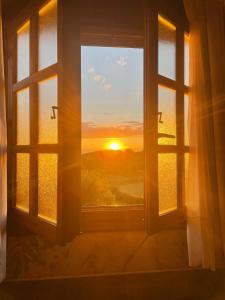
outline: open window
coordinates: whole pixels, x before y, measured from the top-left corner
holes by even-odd
[[[79,23],[78,4],[64,1],[51,0],[47,1],[39,1],[38,5],[33,3],[15,21],[11,29],[10,43],[12,56],[8,60],[10,81],[9,104],[9,119],[13,120],[9,133],[10,142],[9,168],[11,203],[10,215],[12,220],[33,232],[40,234],[54,241],[59,240],[67,240],[73,237],[79,230],[78,225],[79,189],[71,190],[72,180],[78,184],[79,180],[79,152],[80,146],[79,123],[79,114],[80,96],[79,92],[80,86]],[[73,28],[73,36],[66,34],[69,28]]]
[[[82,176],[81,231],[88,231],[144,229],[144,173],[145,169],[144,162],[144,149],[143,126],[144,122],[143,69],[144,49],[138,47],[138,43],[133,43],[133,47],[123,47],[123,43],[112,48],[113,42],[103,44],[96,40],[95,46],[89,44],[89,40],[86,40],[81,48],[82,76],[82,95],[81,99],[82,107],[82,167],[81,172]]]
[[[10,214],[12,220],[34,232],[53,240],[69,240],[81,232],[115,230],[147,230],[150,234],[163,229],[185,224],[186,219],[185,198],[185,166],[188,162],[187,114],[188,103],[188,28],[184,14],[176,13],[176,6],[170,7],[163,1],[146,1],[145,14],[145,33],[131,34],[125,30],[107,32],[105,28],[96,28],[92,26],[88,29],[81,26],[80,13],[77,1],[48,0],[28,7],[12,25],[9,42],[12,55],[8,60],[9,72],[9,98],[8,113],[10,149],[9,158],[9,188],[12,202]]]
[[[154,233],[163,229],[185,226],[186,222],[185,191],[189,148],[187,128],[188,101],[188,71],[189,67],[188,56],[188,25],[184,15],[176,12],[175,6],[169,7],[165,1],[146,1],[145,43],[139,36],[122,34],[114,32],[106,34],[104,30],[95,29],[90,33],[83,32],[81,36],[82,88],[82,184],[81,231],[147,229],[149,233]],[[133,104],[133,97],[135,85],[140,92],[136,99],[137,108]],[[126,129],[131,129],[134,145],[129,144],[130,137]],[[135,68],[135,55],[139,52],[141,58]],[[139,79],[135,82],[134,78],[139,75]],[[116,67],[122,66],[123,72]],[[126,156],[126,161],[121,158]],[[144,65],[144,76],[142,73]]]

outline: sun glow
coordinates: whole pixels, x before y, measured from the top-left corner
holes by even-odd
[[[119,141],[118,140],[115,140],[108,142],[105,147],[106,149],[116,151],[124,149],[124,148],[123,144]]]

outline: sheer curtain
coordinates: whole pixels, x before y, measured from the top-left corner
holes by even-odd
[[[213,270],[224,266],[225,242],[225,27],[224,6],[223,1],[217,0],[183,0],[186,12],[190,22],[190,79],[191,83],[190,100],[190,160],[189,173],[188,206],[188,238],[189,256],[190,266],[196,266],[201,265],[205,268],[209,268]]]
[[[1,4],[0,0],[0,283],[4,279],[6,272],[6,217],[7,211],[6,213],[7,197],[7,151],[6,147],[7,143],[6,138],[6,121],[5,98],[5,89],[4,74],[3,51],[3,44],[2,25]]]

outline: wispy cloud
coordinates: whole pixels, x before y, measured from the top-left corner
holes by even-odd
[[[122,67],[125,67],[128,63],[127,57],[121,57],[115,62]]]
[[[113,115],[113,113],[111,112],[103,112],[102,115]]]
[[[102,77],[100,74],[97,74],[94,76],[94,80],[97,81],[101,81]]]
[[[106,83],[106,78],[103,77],[101,82],[104,86],[105,81]]]
[[[104,84],[103,87],[105,91],[108,91],[112,89],[112,84],[108,83],[106,84]]]
[[[95,72],[95,71],[94,67],[90,67],[89,69],[88,67],[88,74],[91,74]]]
[[[82,134],[83,138],[111,138],[118,138],[123,137],[138,136],[143,134],[143,124],[138,122],[139,126],[126,125],[126,126],[122,125],[112,126],[98,126],[97,124],[88,122],[84,122],[83,124],[82,122]]]

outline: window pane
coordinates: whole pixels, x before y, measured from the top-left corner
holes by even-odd
[[[30,56],[29,58],[30,53],[29,48],[30,50],[30,23],[28,20],[17,32],[17,81],[19,81],[29,76],[30,72],[29,70],[30,66]]]
[[[185,145],[188,146],[189,146],[190,143],[189,138],[189,95],[185,94],[184,99],[184,122],[185,138]]]
[[[184,38],[185,42],[184,49],[185,52],[184,53],[185,63],[184,61],[185,75],[184,73],[185,79],[185,85],[188,86],[189,86],[189,56],[190,38],[188,34],[185,34]]]
[[[39,70],[43,69],[57,62],[57,0],[51,0],[50,2],[39,11]]]
[[[159,15],[158,19],[159,29],[159,43],[158,47],[159,55],[158,70],[159,74],[169,78],[175,80],[176,76],[176,27],[165,19]]]
[[[16,207],[26,212],[30,211],[29,210],[29,185],[30,159],[30,155],[25,153],[20,153],[22,154],[17,154],[16,159],[17,163],[16,172]]]
[[[57,217],[57,177],[58,179],[57,172],[58,157],[57,154],[39,154],[38,157],[38,216],[52,222],[56,223]]]
[[[82,47],[82,164],[82,202],[83,206],[111,206],[134,205],[143,205],[144,201],[144,164],[143,141],[143,49],[138,49],[103,47]]]
[[[39,144],[54,144],[58,142],[58,115],[57,110],[58,106],[58,93],[57,89],[58,87],[57,80],[56,76],[39,83]]]
[[[158,169],[159,191],[159,214],[161,215],[163,214],[171,211],[177,209],[177,161],[176,154],[159,154],[158,157]]]
[[[29,88],[27,88],[17,93],[17,144],[20,145],[26,145],[30,144],[30,115],[29,96]]]
[[[158,143],[161,145],[175,145],[176,143],[176,91],[173,90],[162,86],[158,86],[158,111],[159,115],[158,126]]]
[[[188,191],[188,187],[189,173],[189,153],[185,153],[185,204],[187,204]]]

